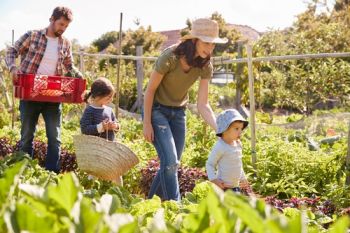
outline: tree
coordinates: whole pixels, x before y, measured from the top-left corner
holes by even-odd
[[[350,1],[348,0],[336,0],[334,7],[334,11],[340,12],[345,10],[349,8],[350,4]]]
[[[129,30],[127,31],[125,36],[123,39],[122,50],[124,54],[130,54],[135,55],[136,53],[136,46],[143,46],[143,49],[144,53],[151,53],[160,49],[160,47],[165,40],[165,37],[159,33],[155,32],[152,32],[152,30],[151,26],[146,27],[145,29],[142,25],[136,30],[135,31]]]
[[[146,29],[141,25],[136,31],[130,30],[123,33],[122,44],[122,54],[132,55],[136,55],[136,46],[143,46],[144,53],[154,53],[154,51],[157,51],[165,40],[165,37],[159,33],[155,32],[152,32],[152,29],[149,25]],[[104,51],[108,53],[117,55],[119,50],[119,42],[118,44],[119,39],[118,37],[119,33],[115,31],[111,31],[104,34],[99,38],[92,43],[94,47],[96,47],[98,52]],[[108,64],[108,62],[114,65],[117,63],[117,59],[110,59],[106,63],[107,59],[102,59],[99,64],[101,70]]]
[[[242,35],[236,29],[228,27],[226,22],[222,16],[218,12],[214,12],[210,18],[218,22],[219,26],[219,36],[228,39],[228,42],[224,44],[217,44],[215,47],[215,54],[220,55],[225,52],[226,53],[232,53],[236,52],[236,42],[240,39]]]
[[[100,52],[104,50],[111,44],[117,43],[118,39],[119,32],[115,31],[111,31],[104,34],[99,38],[93,41],[92,45],[97,47],[99,53]]]
[[[260,101],[269,100],[269,104],[278,107],[285,107],[297,109],[302,112],[309,113],[322,103],[335,100],[344,103],[350,92],[350,65],[347,59],[320,59],[314,60],[277,61],[272,63],[258,65],[258,77],[262,78],[260,83],[263,95]],[[297,16],[297,20],[293,26],[282,31],[272,31],[265,34],[255,46],[254,50],[257,56],[264,56],[294,54],[347,52],[350,44],[348,25],[344,21],[344,17],[338,17],[341,15],[346,15],[347,10],[339,11],[335,10],[330,14],[324,13],[316,14],[318,1],[316,0],[312,3],[310,3],[306,11]]]

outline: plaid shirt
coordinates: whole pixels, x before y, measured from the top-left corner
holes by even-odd
[[[10,70],[16,66],[15,60],[20,54],[21,58],[21,61],[19,69],[19,72],[24,73],[31,74],[35,74],[37,71],[44,55],[47,44],[47,40],[46,36],[47,27],[46,29],[29,31],[23,35],[20,39],[18,39],[14,45],[8,48],[5,59],[7,66]],[[55,75],[61,76],[70,71],[77,72],[79,73],[73,64],[73,60],[71,48],[71,43],[67,39],[63,37],[59,37],[58,48],[58,60],[56,68]]]

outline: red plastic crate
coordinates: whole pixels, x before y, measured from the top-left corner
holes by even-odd
[[[18,80],[14,83],[15,91],[15,97],[24,100],[36,101],[47,102],[56,102],[75,103],[79,103],[83,102],[82,95],[86,88],[86,80],[81,78],[77,78],[58,76],[39,75],[31,74],[18,74]]]

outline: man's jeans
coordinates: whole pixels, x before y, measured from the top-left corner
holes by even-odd
[[[159,196],[163,200],[180,200],[180,195],[178,177],[178,168],[184,147],[186,127],[186,123],[185,108],[179,107],[170,107],[155,103],[152,109],[152,124],[154,132],[154,145],[157,151],[160,162],[160,167],[152,183],[148,197],[151,198],[155,194]]]
[[[42,102],[27,101],[21,100],[19,108],[20,109],[21,129],[21,135],[20,150],[26,152],[33,158],[33,141],[37,123],[40,113],[41,113],[44,119],[48,144],[45,165],[46,169],[58,173],[60,169],[59,160],[61,140],[60,139],[61,115],[61,110],[62,108],[60,103]]]

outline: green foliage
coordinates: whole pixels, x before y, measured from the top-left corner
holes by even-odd
[[[156,54],[165,39],[161,34],[152,31],[151,27],[144,28],[142,25],[136,31],[129,30],[123,33],[122,46],[122,55],[136,55],[136,46],[141,45],[143,48],[143,56],[151,56]],[[136,62],[129,60],[122,60],[120,66],[120,72],[119,70],[120,79],[119,98],[119,106],[124,109],[130,109],[135,102],[137,97],[136,81]],[[117,67],[117,59],[114,58],[102,59],[97,60],[89,57],[84,57],[85,76],[88,80],[88,89],[94,79],[101,76],[109,78],[114,84],[116,87]],[[119,55],[118,44],[118,32],[113,31],[104,34],[98,39],[94,41],[92,45],[87,50],[87,52],[96,53],[104,50],[107,54]],[[154,64],[144,61],[144,68],[145,86],[153,65]]]
[[[224,54],[222,53],[231,54],[235,52],[236,52],[236,43],[239,39],[243,39],[241,33],[234,28],[229,26],[226,22],[222,15],[217,12],[215,12],[211,15],[211,19],[212,19],[218,22],[219,28],[219,36],[223,38],[227,38],[228,42],[224,44],[216,44],[214,51],[214,54],[218,56]]]
[[[291,108],[305,113],[309,113],[318,108],[322,107],[331,108],[334,102],[344,105],[348,103],[347,96],[350,90],[349,88],[350,80],[349,78],[350,66],[348,59],[318,59],[313,61],[306,60],[284,61],[279,61],[267,63],[262,63],[256,66],[257,70],[257,85],[260,90],[257,101],[261,106],[274,107]],[[344,15],[346,10],[327,15],[323,13],[321,14],[316,14],[316,3],[309,5],[308,10],[298,16],[298,20],[294,23],[293,27],[287,29],[283,31],[272,31],[265,33],[259,41],[254,45],[255,56],[268,56],[317,53],[346,52],[350,44],[348,27],[344,20],[340,15]]]
[[[216,137],[212,129],[201,120],[198,120],[197,116],[193,114],[189,111],[187,111],[187,126],[190,126],[186,135],[186,145],[185,149],[183,153],[183,158],[182,160],[184,164],[190,167],[205,167],[205,163],[209,153],[211,149],[215,142]]]
[[[257,146],[257,156],[259,159],[257,163],[257,177],[252,180],[254,189],[265,195],[269,195],[276,194],[283,198],[295,196],[308,196],[313,193],[318,195],[326,193],[326,184],[334,183],[338,183],[337,172],[343,170],[342,167],[344,157],[345,149],[341,147],[333,148],[331,152],[325,148],[319,151],[309,151],[306,144],[305,135],[298,133],[297,135],[293,130],[289,131],[271,127],[268,131],[267,128],[260,132],[258,138],[263,141]],[[244,159],[248,165],[251,162]],[[261,143],[264,141],[269,143]],[[343,173],[340,177],[344,177]]]
[[[161,206],[161,201],[159,197],[155,196],[151,199],[147,200],[143,200],[139,199],[140,200],[135,199],[130,210],[130,213],[135,216],[143,217],[152,216]]]
[[[40,174],[36,171],[39,180],[42,175],[46,177],[49,173],[28,160],[22,160],[23,162],[8,163],[4,176],[0,177],[1,194],[0,231],[5,232],[19,232],[23,231],[38,232],[178,232],[233,232],[237,230],[251,232],[299,232],[304,228],[311,232],[325,232],[321,224],[335,223],[329,227],[329,232],[342,232],[349,227],[349,218],[344,216],[337,221],[326,217],[315,220],[316,216],[307,209],[306,214],[296,209],[286,208],[283,215],[259,199],[250,198],[235,194],[230,191],[225,193],[217,187],[208,182],[199,183],[193,191],[194,203],[185,197],[181,203],[171,201],[161,202],[158,197],[147,200],[131,196],[118,187],[111,187],[109,191],[100,196],[87,196],[74,173],[56,176],[56,181],[46,185],[30,184],[26,182],[33,176],[32,170],[40,170]]]
[[[125,37],[122,39],[126,42],[123,43],[123,53],[125,54],[132,55],[136,55],[136,46],[142,46],[143,48],[143,52],[146,53],[159,50],[160,47],[165,40],[165,37],[159,33],[155,32],[152,32],[152,29],[149,25],[146,29],[142,26],[141,26],[136,30],[135,31],[129,30],[127,31]]]
[[[272,115],[272,114],[261,112],[256,112],[256,118],[257,122],[259,122],[267,124],[271,124],[273,120]]]
[[[211,185],[212,184],[208,181],[203,181],[205,182],[199,182],[195,187],[191,193],[187,193],[186,195],[186,199],[190,200],[191,202],[198,203],[204,199],[205,199],[210,189]]]
[[[159,33],[155,32],[152,32],[152,29],[149,25],[146,29],[141,25],[136,31],[130,30],[126,31],[123,35],[122,42],[122,54],[127,55],[136,55],[136,46],[142,46],[143,50],[143,53],[147,54],[158,50],[162,44],[165,40],[165,37]],[[119,32],[114,31],[103,34],[99,39],[94,41],[92,45],[97,47],[98,52],[104,51],[110,54],[119,55],[119,44],[117,44]],[[109,63],[113,65],[117,65],[117,59],[111,58],[113,59],[103,59],[98,63],[101,70]],[[127,61],[128,64],[131,61]]]
[[[97,48],[99,52],[104,50],[105,49],[111,44],[115,44],[118,40],[119,32],[114,31],[110,31],[110,32],[105,33],[99,38],[93,41],[92,45],[97,47]]]
[[[0,160],[0,232],[177,232],[300,232],[304,230],[310,232],[345,232],[349,227],[349,217],[321,216],[308,210],[285,209],[283,215],[260,200],[239,196],[230,192],[224,193],[207,182],[200,183],[178,203],[172,201],[162,202],[156,197],[150,200],[145,200],[138,196],[141,192],[139,187],[140,170],[156,153],[153,146],[145,142],[142,136],[142,123],[136,120],[121,118],[122,130],[117,136],[118,140],[129,146],[139,157],[142,162],[124,176],[124,189],[107,182],[96,179],[89,179],[87,175],[79,172],[57,175],[41,168],[36,160],[32,160],[22,154],[15,154]],[[323,200],[331,200],[337,208],[350,206],[350,189],[343,184],[347,173],[344,156],[347,152],[346,137],[341,137],[330,145],[324,143],[318,151],[310,151],[306,141],[312,136],[317,143],[323,140],[329,127],[322,115],[324,111],[318,110],[314,113],[320,120],[302,115],[292,114],[283,118],[283,123],[289,122],[288,127],[296,122],[308,127],[303,130],[258,126],[256,150],[257,160],[256,169],[251,165],[250,131],[246,132],[243,137],[244,168],[254,191],[261,195],[275,195],[280,198],[318,196]],[[350,90],[350,71],[349,58],[287,61],[254,64],[257,105],[261,107],[279,107],[309,113],[316,109],[332,107],[332,103],[337,102],[346,107]],[[348,52],[350,41],[348,1],[338,0],[331,14],[316,14],[316,6],[311,4],[307,11],[299,15],[293,26],[283,31],[269,31],[254,45],[254,56],[264,56],[328,52]],[[193,114],[187,111],[187,142],[181,163],[186,166],[203,168],[209,153],[216,140],[214,132]],[[163,39],[149,28],[141,27],[135,31],[125,31],[122,48],[124,54],[134,55],[136,45],[142,45],[146,55],[157,55],[159,46]],[[122,61],[120,69],[121,79],[120,106],[128,110],[136,100],[135,63]],[[83,105],[69,105],[63,104],[62,145],[73,151],[72,135],[79,133],[79,116],[83,110]],[[89,85],[96,77],[103,76],[110,78],[116,85],[116,60],[100,60],[84,56],[85,74]],[[238,33],[227,29],[221,14],[215,13],[211,17],[219,22],[220,36],[229,38],[229,44],[216,47],[215,54],[233,57]],[[9,136],[12,143],[19,139],[19,118],[15,119],[15,129],[10,128],[10,115],[1,93],[0,136]],[[117,44],[118,32],[108,32],[85,51],[93,53],[103,50],[117,55],[119,50],[111,44]],[[234,93],[235,83],[223,87],[211,86],[209,98],[215,112],[219,112],[220,95],[232,100]],[[335,117],[333,128],[340,136],[349,131],[347,124]],[[257,113],[258,122],[275,123],[277,118],[265,113]],[[247,79],[242,77],[243,103],[248,103]],[[144,61],[144,77],[149,77],[154,62]],[[196,103],[198,86],[194,86],[190,92],[190,103]],[[43,125],[39,125],[36,136],[43,140],[45,136]],[[9,72],[1,65],[0,70],[7,77]],[[242,72],[247,76],[246,66]],[[81,58],[75,56],[76,62]],[[330,113],[336,115],[338,110]]]
[[[304,115],[298,114],[292,113],[294,114],[289,115],[286,120],[288,122],[295,122],[300,120],[304,117],[302,116]]]
[[[2,128],[8,124],[11,120],[11,116],[10,113],[8,113],[4,105],[0,102],[0,113],[1,111],[0,118],[0,128]]]

